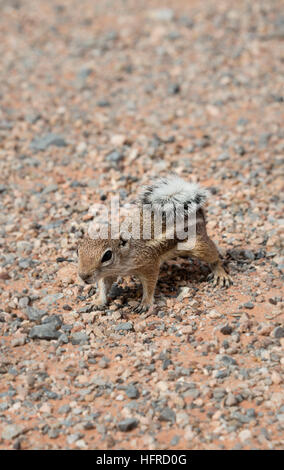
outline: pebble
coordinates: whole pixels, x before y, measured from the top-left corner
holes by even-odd
[[[46,311],[34,308],[35,307],[28,307],[24,310],[30,321],[34,321],[39,322],[44,315],[46,315]]]
[[[112,163],[118,164],[123,158],[123,154],[120,152],[116,150],[113,151],[106,155],[106,160]]]
[[[277,327],[273,330],[272,334],[274,338],[283,338],[284,336],[284,327],[279,327],[281,326]]]
[[[163,409],[159,415],[159,419],[160,421],[164,421],[175,422],[176,418],[176,416],[175,412],[171,409],[167,407]]]
[[[131,322],[122,322],[118,324],[114,327],[115,331],[132,331],[133,329],[133,323]]]
[[[22,426],[11,424],[5,426],[2,431],[2,439],[10,440],[15,438],[21,434],[22,434],[23,430],[24,430]]]
[[[128,397],[132,399],[136,399],[139,398],[139,392],[137,388],[133,385],[129,385],[126,389],[125,392]]]
[[[124,420],[119,422],[118,423],[117,425],[119,430],[123,432],[127,432],[132,430],[136,428],[137,427],[139,423],[137,419],[133,418],[128,418]]]
[[[66,147],[67,145],[66,141],[65,140],[62,136],[50,133],[40,137],[35,137],[32,141],[30,145],[31,150],[39,151],[43,151],[47,149],[48,147],[53,146],[62,147]]]
[[[89,339],[88,335],[84,332],[75,332],[71,334],[71,342],[73,345],[86,344],[89,340]]]
[[[29,333],[29,337],[32,339],[44,339],[48,340],[57,339],[60,337],[60,333],[61,332],[57,331],[56,324],[55,324],[51,322],[49,323],[44,324],[40,325],[37,325],[32,328]]]

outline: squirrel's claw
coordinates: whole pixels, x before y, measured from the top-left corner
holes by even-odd
[[[150,305],[146,305],[146,304],[141,303],[139,304],[135,307],[134,306],[133,310],[135,313],[139,313],[140,314],[148,311],[150,307]]]
[[[233,284],[233,282],[230,276],[226,273],[218,274],[220,273],[210,273],[207,279],[210,280],[212,280],[213,284],[213,287],[218,287],[216,286],[228,288],[229,286]]]

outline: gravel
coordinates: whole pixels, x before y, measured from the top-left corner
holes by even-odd
[[[0,196],[0,414],[0,449],[127,449],[158,450],[283,449],[283,374],[284,356],[283,273],[284,259],[282,235],[283,217],[283,98],[281,0],[235,3],[226,0],[197,2],[169,2],[118,1],[91,2],[83,0],[80,10],[74,0],[67,2],[13,2],[2,0],[0,22],[1,39]],[[150,179],[173,172],[210,190],[206,216],[209,236],[213,239],[235,284],[228,289],[214,288],[207,279],[211,267],[197,260],[180,258],[162,264],[153,309],[140,315],[132,311],[141,299],[141,286],[136,278],[117,279],[105,310],[94,310],[96,286],[83,285],[77,274],[77,247],[83,235],[97,216],[89,209],[99,203],[109,208],[112,196],[118,196],[123,204],[131,204]]]

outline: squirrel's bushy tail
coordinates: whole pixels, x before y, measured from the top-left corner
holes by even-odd
[[[166,217],[179,219],[177,218],[192,214],[202,207],[206,201],[208,196],[208,191],[197,184],[187,182],[177,176],[172,175],[168,177],[158,179],[148,186],[144,188],[140,196],[140,203],[143,205],[150,205],[153,212]]]

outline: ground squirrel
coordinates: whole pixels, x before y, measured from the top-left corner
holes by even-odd
[[[141,303],[134,310],[138,312],[143,312],[149,309],[153,304],[155,288],[157,281],[161,264],[167,259],[180,256],[194,257],[209,264],[212,271],[213,284],[228,287],[232,282],[230,277],[223,268],[216,246],[207,234],[203,205],[208,197],[208,191],[196,184],[187,182],[176,176],[158,179],[143,189],[136,207],[138,211],[139,236],[134,238],[131,234],[120,233],[116,239],[108,234],[105,238],[99,238],[93,239],[87,236],[80,242],[78,249],[78,274],[87,284],[98,283],[98,290],[95,303],[99,308],[107,304],[107,295],[113,283],[121,276],[136,276],[141,280],[143,288],[143,295]],[[146,219],[151,230],[145,235]],[[159,227],[156,231],[155,223]]]

